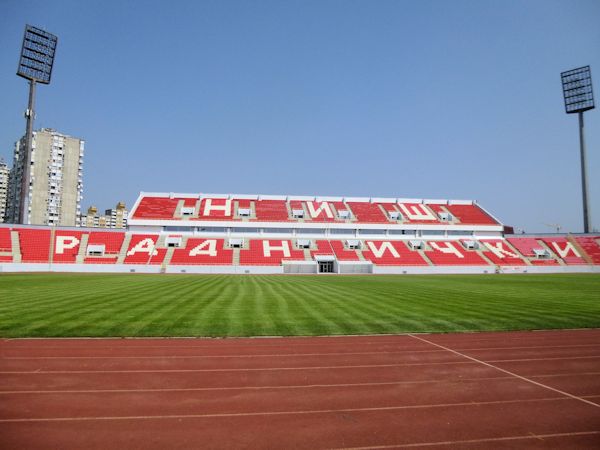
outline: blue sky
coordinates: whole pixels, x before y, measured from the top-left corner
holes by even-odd
[[[83,208],[93,204],[104,210],[123,200],[130,206],[141,191],[338,195],[355,196],[476,199],[504,222],[531,232],[552,230],[544,224],[561,224],[565,231],[582,231],[582,216],[577,116],[564,114],[559,72],[591,64],[597,98],[600,94],[600,1],[324,1],[45,1],[1,0],[0,5],[0,155],[10,161],[15,140],[24,133],[28,83],[15,75],[24,25],[28,23],[58,35],[59,41],[52,83],[38,88],[36,128],[49,127],[86,139]],[[591,201],[594,227],[600,228],[600,110],[586,112]]]

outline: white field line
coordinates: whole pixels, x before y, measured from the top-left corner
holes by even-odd
[[[325,353],[295,353],[273,354],[260,354],[250,355],[246,354],[224,355],[176,355],[136,356],[44,356],[13,356],[3,357],[0,359],[13,360],[26,360],[30,359],[34,360],[55,359],[169,359],[204,358],[209,359],[213,358],[217,359],[230,358],[263,358],[286,357],[332,356],[340,356],[389,354],[426,353],[444,353],[443,350],[409,350],[405,351],[386,351],[364,352],[347,352]]]
[[[492,364],[478,359],[464,354],[452,349],[415,335],[409,335],[416,339],[428,343],[439,348],[441,348],[470,360],[513,376],[527,382],[571,398],[599,408],[600,408],[600,404],[587,400],[583,398],[538,382]]]
[[[0,395],[43,394],[112,393],[175,392],[216,391],[237,391],[301,389],[326,388],[347,387],[376,386],[399,385],[427,384],[444,382],[457,383],[477,381],[502,380],[513,379],[512,375],[505,376],[472,378],[440,379],[380,382],[354,383],[291,385],[244,386],[217,387],[181,388],[150,388],[128,389],[99,389],[53,390],[8,390],[0,391]],[[600,376],[600,372],[577,372],[575,373],[569,373],[538,375],[533,376],[530,378],[560,378],[578,376]]]
[[[26,418],[0,419],[0,423],[45,422],[60,422],[65,421],[74,422],[104,420],[144,420],[167,419],[192,419],[215,418],[225,418],[259,416],[305,415],[314,414],[322,414],[341,413],[391,411],[457,407],[466,406],[499,405],[541,402],[562,401],[569,400],[562,396],[560,397],[552,397],[533,399],[502,400],[482,402],[465,402],[451,403],[378,407],[353,408],[310,410],[253,412],[231,413],[188,414],[156,415],[112,416],[92,416],[70,417]]]
[[[442,382],[461,383],[465,382],[510,379],[514,377],[508,376],[499,376],[495,377],[467,378],[402,381],[378,382],[353,383],[320,384],[298,385],[251,386],[217,387],[182,388],[112,389],[94,389],[72,390],[40,390],[0,391],[0,395],[25,394],[54,394],[87,393],[112,393],[153,392],[184,392],[205,391],[272,390],[299,389],[327,388],[350,387],[387,386],[402,385],[425,384],[436,384]]]
[[[171,355],[139,356],[88,356],[84,355],[80,356],[5,356],[0,359],[13,360],[74,359],[160,359],[212,358],[265,358],[288,357],[321,356],[367,355],[386,354],[437,353],[445,352],[442,350],[399,350],[397,351],[350,352],[301,353],[263,354],[256,354],[252,355],[244,354],[222,355]],[[459,348],[458,351],[481,351],[543,349],[574,348],[581,347],[598,347],[600,350],[600,344],[579,344],[577,345],[537,346],[503,347],[481,348]],[[139,347],[139,349],[161,348],[174,349],[196,349],[200,347],[176,347],[163,346],[159,347]],[[114,349],[114,347],[93,348],[93,350],[99,349],[108,350]],[[128,347],[128,349],[138,349],[138,347]],[[56,347],[54,348],[64,349],[64,347]],[[8,351],[13,351],[17,349],[11,349]],[[32,347],[31,349],[41,349]]]
[[[418,366],[445,365],[460,364],[458,365],[473,364],[473,362],[467,361],[451,361],[447,362],[409,363],[387,364],[359,365],[316,366],[287,367],[249,368],[224,368],[202,369],[161,369],[117,370],[43,370],[21,371],[0,371],[0,374],[6,375],[13,374],[82,374],[105,373],[188,373],[221,372],[249,372],[272,371],[316,370],[354,369],[367,368],[409,367]]]
[[[583,431],[579,432],[574,432],[547,434],[531,434],[519,436],[511,436],[492,438],[487,438],[464,440],[428,442],[387,445],[371,445],[367,447],[347,447],[336,449],[337,450],[359,450],[401,448],[406,448],[432,446],[446,446],[451,445],[455,446],[467,444],[489,443],[498,442],[506,442],[524,440],[541,440],[554,438],[599,435],[600,431]]]

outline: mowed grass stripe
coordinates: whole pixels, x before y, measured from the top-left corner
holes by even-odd
[[[131,274],[0,274],[0,335],[4,337],[99,336],[234,336],[360,334],[600,327],[600,275],[589,274],[516,275],[352,276],[154,275]]]

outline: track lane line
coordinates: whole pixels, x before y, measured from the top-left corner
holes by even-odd
[[[407,363],[372,365],[350,365],[326,366],[275,367],[257,368],[224,368],[202,369],[146,369],[112,370],[76,370],[72,371],[60,370],[39,370],[39,369],[27,371],[0,371],[0,374],[19,374],[40,373],[44,374],[55,373],[60,374],[71,373],[75,374],[86,373],[140,373],[203,372],[267,371],[288,370],[324,369],[351,368],[371,368],[394,367],[405,367],[431,365],[468,364],[464,361],[433,361],[435,362],[413,363]],[[600,359],[600,356],[548,357],[550,358],[532,358],[489,360],[487,363],[513,362],[552,361],[595,359]],[[476,362],[483,362],[475,358],[470,358]],[[457,355],[467,356],[455,351]],[[495,367],[491,364],[488,365]]]
[[[600,404],[587,400],[583,398],[533,380],[489,363],[464,354],[450,348],[425,339],[419,336],[410,334],[410,336],[418,340],[443,349],[470,360],[513,376],[527,382],[549,390],[596,407],[600,409]]]
[[[497,359],[489,360],[490,363],[495,362],[519,362],[538,361],[569,360],[592,359],[599,359],[600,355],[590,355],[586,356],[581,356],[559,357],[554,357],[532,358],[505,359]]]
[[[399,350],[397,351],[350,352],[301,353],[263,354],[257,354],[251,355],[245,354],[223,355],[167,355],[145,356],[88,356],[84,355],[74,356],[2,356],[0,360],[25,360],[78,359],[157,359],[161,358],[168,359],[205,358],[264,358],[318,356],[370,355],[385,354],[436,353],[444,350]],[[500,350],[554,349],[561,348],[594,347],[600,348],[600,344],[579,344],[577,345],[536,346],[502,347],[480,348],[458,348],[457,351],[477,351]],[[114,349],[113,347],[106,347],[102,350],[109,350]],[[175,348],[199,348],[197,347],[172,347]],[[172,348],[167,346],[163,346],[159,348]],[[146,349],[155,347],[138,347]],[[34,346],[29,349],[39,349]]]
[[[378,386],[422,384],[434,384],[443,381],[449,381],[455,383],[478,381],[507,380],[515,377],[508,375],[507,376],[487,377],[473,378],[439,379],[404,381],[357,383],[312,384],[306,385],[284,385],[250,386],[216,387],[196,388],[153,388],[131,389],[90,389],[68,390],[0,390],[0,395],[56,394],[99,393],[174,392],[216,391],[255,390],[270,390],[326,388],[345,387]],[[596,375],[600,376],[600,372],[576,372],[570,373],[539,375],[532,376],[532,378],[551,378],[568,377],[576,375],[587,376],[592,375]],[[584,397],[594,397],[593,395],[583,396]]]
[[[467,444],[473,444],[489,442],[515,441],[522,440],[528,440],[535,439],[540,440],[559,437],[570,437],[594,435],[600,435],[600,431],[584,431],[580,432],[559,433],[549,434],[531,434],[519,436],[513,436],[493,438],[486,438],[466,440],[445,441],[414,443],[386,445],[372,445],[365,447],[344,447],[333,449],[331,450],[359,450],[380,449],[403,448],[450,445]]]
[[[63,370],[43,370],[21,371],[0,371],[1,375],[20,374],[81,374],[104,373],[169,373],[224,372],[244,372],[269,371],[317,370],[351,369],[358,368],[380,368],[403,367],[414,367],[434,365],[473,364],[472,362],[464,361],[439,362],[417,363],[382,364],[380,365],[347,365],[325,366],[278,367],[256,368],[192,369],[164,369],[116,370],[77,370],[73,371]]]
[[[115,416],[90,416],[68,417],[26,418],[0,419],[0,424],[5,423],[46,422],[69,422],[88,421],[147,420],[170,419],[192,419],[238,417],[296,415],[322,414],[341,413],[386,411],[441,408],[469,406],[497,405],[542,402],[563,401],[569,401],[570,399],[563,396],[558,397],[551,397],[531,399],[500,400],[483,402],[463,402],[438,404],[410,405],[379,407],[352,408],[311,410],[283,411],[275,411],[232,413],[188,414],[159,415]]]
[[[443,353],[443,350],[407,350],[403,351],[387,351],[365,352],[307,353],[271,354],[263,354],[249,355],[245,354],[227,355],[176,355],[136,356],[8,356],[0,358],[0,360],[23,360],[70,359],[182,359],[205,358],[209,359],[214,358],[261,358],[284,357],[326,356],[339,356],[391,354],[424,353]]]
[[[226,391],[237,390],[300,389],[347,387],[376,386],[404,385],[419,384],[436,384],[449,379],[432,379],[430,380],[400,381],[384,382],[354,383],[324,384],[296,385],[252,386],[217,387],[195,388],[159,388],[137,389],[94,389],[72,390],[30,390],[8,391],[0,391],[0,395],[23,394],[51,394],[74,393],[122,393],[145,392],[163,392]],[[471,378],[456,378],[449,381],[459,383],[477,381],[506,380],[514,378],[510,376],[499,376],[497,377]]]

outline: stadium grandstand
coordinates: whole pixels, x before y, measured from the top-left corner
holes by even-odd
[[[25,226],[21,225],[0,225],[0,272],[40,271],[83,272],[199,273],[397,273],[449,273],[600,272],[600,235],[516,235],[475,201],[386,198],[359,198],[292,196],[148,193],[141,192],[132,210],[127,231]]]

